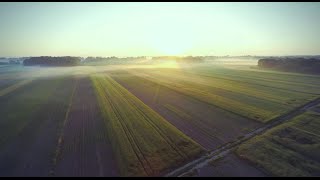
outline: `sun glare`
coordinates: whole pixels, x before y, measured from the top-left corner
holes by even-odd
[[[167,62],[163,62],[163,63],[157,65],[156,67],[159,68],[179,68],[178,63],[177,65],[176,61],[168,60]]]
[[[188,51],[190,51],[194,45],[194,41],[193,37],[189,34],[185,32],[185,30],[171,24],[171,28],[158,30],[154,30],[153,33],[149,33],[148,39],[150,47],[154,49],[157,53],[166,56],[180,56],[187,55]]]

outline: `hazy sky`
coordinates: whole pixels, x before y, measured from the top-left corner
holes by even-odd
[[[80,56],[99,56],[178,55],[286,55],[309,54],[320,54],[320,3],[224,3],[110,3],[86,3],[82,2],[66,3],[52,3],[48,2],[36,3],[8,3],[0,2],[0,56],[35,56],[44,55],[61,56],[65,55]]]

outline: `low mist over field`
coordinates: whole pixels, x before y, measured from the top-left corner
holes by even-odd
[[[320,34],[320,3],[268,3],[264,2],[216,3],[165,3],[49,2],[0,2],[0,9],[0,115],[0,176],[73,177],[156,177],[209,177],[227,176],[240,177],[273,177],[298,176],[315,177],[320,175],[320,42],[318,38]]]

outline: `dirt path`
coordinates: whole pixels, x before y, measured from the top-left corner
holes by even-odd
[[[296,116],[313,107],[319,104],[320,102],[320,97],[303,105],[299,107],[294,109],[291,111],[272,120],[264,126],[253,131],[243,136],[237,140],[233,142],[229,142],[229,143],[217,149],[212,151],[205,155],[195,160],[188,163],[181,167],[176,169],[169,173],[165,175],[166,177],[175,176],[183,176],[188,173],[190,173],[199,169],[205,166],[210,162],[225,156],[231,152],[237,147],[244,142],[280,124],[291,119]]]

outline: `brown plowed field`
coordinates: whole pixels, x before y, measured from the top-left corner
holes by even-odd
[[[63,139],[62,144],[61,152],[58,158],[55,175],[60,176],[117,176],[118,174],[110,143],[107,135],[107,131],[100,113],[100,110],[98,106],[97,101],[92,84],[89,78],[85,77],[78,80],[78,82],[74,94],[68,117],[67,117],[62,138]]]
[[[70,96],[72,87],[74,82],[72,78],[66,78],[64,79],[46,79],[34,81],[29,85],[20,89],[19,90],[19,95],[8,94],[7,96],[1,97],[0,101],[7,104],[1,105],[2,109],[0,111],[2,115],[1,124],[1,137],[5,137],[0,146],[0,176],[48,176],[51,168],[53,154],[56,144],[57,134],[59,127],[59,123],[61,123],[65,115],[68,99]],[[10,109],[15,109],[15,111],[20,113],[14,114],[4,113]],[[5,100],[10,97],[10,101]],[[9,126],[10,131],[7,131]],[[25,118],[20,118],[21,116]]]

